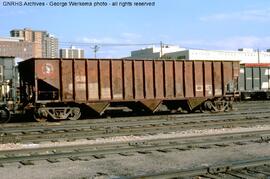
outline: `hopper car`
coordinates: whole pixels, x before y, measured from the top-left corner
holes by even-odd
[[[27,114],[31,114],[37,121],[46,121],[47,119],[60,120],[66,119],[75,120],[79,119],[82,114],[95,114],[102,115],[109,107],[122,106],[127,107],[135,111],[142,111],[154,113],[159,109],[161,105],[166,106],[169,111],[182,110],[190,112],[197,110],[203,111],[207,110],[216,112],[229,110],[232,101],[238,94],[237,89],[240,66],[238,61],[214,61],[172,60],[112,59],[64,59],[56,58],[52,59],[38,58],[22,61],[18,66],[20,77],[20,103],[23,109]]]

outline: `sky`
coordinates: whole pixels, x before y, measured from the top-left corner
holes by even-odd
[[[13,29],[28,28],[35,30],[45,30],[59,39],[60,47],[66,47],[74,45],[85,49],[87,57],[93,57],[93,44],[116,44],[112,46],[100,46],[96,56],[107,58],[129,56],[131,50],[148,47],[148,45],[128,46],[118,46],[117,44],[149,44],[162,42],[166,44],[177,45],[181,47],[192,49],[229,50],[236,50],[239,48],[251,48],[263,50],[270,49],[270,0],[130,0],[126,1],[122,0],[102,0],[98,2],[155,2],[155,5],[150,7],[113,7],[109,5],[106,7],[99,6],[93,7],[58,7],[47,6],[43,7],[29,6],[4,6],[4,2],[12,2],[9,0],[0,0],[0,37],[9,36],[9,31]],[[33,0],[29,2],[69,2],[69,0]],[[72,0],[75,2],[96,2],[99,0]]]

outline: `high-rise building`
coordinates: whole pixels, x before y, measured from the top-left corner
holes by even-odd
[[[19,58],[26,59],[34,57],[34,43],[32,42],[25,42],[23,38],[9,37],[1,37],[0,40],[0,56],[6,57],[10,57],[10,56]]]
[[[84,50],[79,48],[74,48],[76,47],[72,46],[69,48],[60,49],[60,58],[84,58]]]
[[[25,42],[30,42],[34,43],[34,57],[53,58],[59,57],[58,56],[58,39],[54,37],[47,33],[47,31],[32,30],[27,28],[23,29],[15,29],[10,31],[11,38],[12,37],[18,37],[23,38]]]
[[[49,34],[47,34],[44,40],[45,41],[44,45],[45,43],[45,54],[46,58],[57,58],[58,56],[58,39],[53,36]]]

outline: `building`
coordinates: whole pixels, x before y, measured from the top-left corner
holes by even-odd
[[[16,37],[23,38],[25,42],[30,42],[34,43],[34,57],[40,58],[38,57],[49,58],[54,58],[58,57],[58,39],[52,36],[45,31],[32,30],[27,28],[23,29],[15,29],[10,31],[10,36],[12,37]]]
[[[58,39],[53,36],[49,34],[48,33],[44,39],[45,43],[44,42],[45,48],[44,52],[45,54],[44,56],[47,58],[55,58],[59,57],[58,52]]]
[[[84,50],[79,48],[75,48],[74,46],[69,47],[71,48],[60,49],[60,58],[84,58]]]
[[[194,50],[192,49],[175,52],[165,54],[165,58],[179,59],[196,60],[226,60],[239,61],[242,63],[270,63],[270,52],[269,50],[265,51],[261,51],[259,52],[252,49],[246,48],[242,48],[244,49],[238,49],[238,51],[234,51],[216,50]]]
[[[16,57],[24,59],[26,59],[34,57],[34,43],[32,42],[25,42],[23,38],[7,37],[0,37],[0,56],[7,57],[13,56]]]
[[[270,48],[266,51],[261,51],[259,52],[253,49],[249,48],[242,48],[237,50],[239,51],[219,50],[206,50],[188,49],[180,48],[176,46],[166,46],[161,49],[160,47],[155,47],[137,50],[131,52],[131,57],[128,58],[130,58],[137,59],[135,58],[155,59],[162,58],[166,59],[193,60],[226,60],[239,61],[242,63],[270,63]]]
[[[176,52],[181,51],[186,49],[182,48],[181,48],[177,46],[163,45],[165,46],[159,47],[153,46],[153,47],[137,50],[131,52],[131,57],[128,58],[150,59],[156,59],[160,58],[168,53]]]

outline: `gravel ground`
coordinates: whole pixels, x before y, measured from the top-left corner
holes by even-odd
[[[200,167],[202,166],[217,165],[232,161],[253,159],[267,157],[265,156],[270,156],[270,143],[263,143],[261,144],[250,144],[243,146],[234,146],[222,148],[202,149],[198,149],[187,151],[173,151],[168,153],[154,152],[150,154],[135,154],[131,156],[110,155],[103,159],[88,158],[90,161],[71,161],[67,159],[63,159],[58,163],[49,163],[46,161],[39,161],[35,162],[35,165],[29,166],[24,166],[17,163],[5,165],[6,166],[0,169],[0,177],[7,179],[12,179],[16,178],[25,179],[38,179],[42,178],[57,179],[89,178],[119,178],[116,176],[130,176],[148,174],[159,172]]]
[[[15,150],[29,148],[51,147],[67,146],[83,144],[88,145],[96,144],[109,143],[126,142],[137,141],[148,140],[159,139],[174,138],[179,137],[198,136],[207,135],[222,134],[227,133],[244,132],[253,131],[270,130],[270,125],[260,125],[256,126],[243,128],[239,127],[233,128],[209,129],[197,130],[191,130],[183,131],[179,132],[179,131],[163,134],[150,135],[144,136],[121,136],[104,138],[100,138],[93,140],[87,140],[85,139],[67,142],[68,141],[53,142],[55,143],[49,142],[47,142],[39,144],[19,144],[21,143],[13,144],[0,144],[0,151],[9,150]]]
[[[10,179],[18,178],[25,179],[47,178],[56,179],[91,178],[97,179],[104,178],[119,178],[119,176],[129,176],[149,174],[153,173],[183,169],[195,168],[203,166],[217,165],[232,161],[253,159],[270,156],[270,143],[263,143],[261,144],[250,144],[242,146],[234,146],[206,149],[195,149],[188,151],[178,151],[174,150],[168,153],[163,153],[155,151],[149,154],[135,154],[131,156],[121,156],[117,154],[109,155],[102,159],[88,158],[88,161],[72,161],[68,159],[61,159],[59,163],[50,163],[46,161],[34,161],[35,165],[27,166],[17,163],[6,164],[4,167],[0,168],[0,174],[1,178]],[[94,144],[110,142],[111,143],[115,142],[132,141],[147,140],[159,138],[165,138],[193,136],[227,133],[248,131],[255,130],[269,130],[270,126],[256,126],[249,128],[230,128],[218,129],[196,130],[190,130],[182,132],[177,132],[166,134],[162,134],[147,136],[126,136],[92,140],[91,141],[83,140],[72,142],[64,142],[37,144],[11,144],[1,145],[1,149],[14,149],[35,147],[58,146],[80,144]]]

